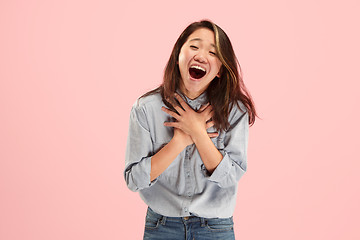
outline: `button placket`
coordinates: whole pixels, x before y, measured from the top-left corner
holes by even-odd
[[[191,198],[193,195],[192,190],[193,186],[191,178],[191,166],[190,153],[192,148],[191,144],[190,146],[187,146],[185,152],[184,166],[185,182],[185,190],[184,194],[186,198],[184,200],[183,205],[182,203],[183,209],[183,214],[185,215],[189,215],[189,207],[191,202]]]

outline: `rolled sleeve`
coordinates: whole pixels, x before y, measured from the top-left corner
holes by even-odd
[[[221,187],[229,187],[235,185],[239,180],[243,176],[247,169],[247,157],[248,135],[249,129],[248,118],[248,114],[246,111],[241,113],[238,109],[233,115],[230,122],[230,128],[226,131],[224,139],[224,148],[218,150],[223,154],[223,158],[217,167],[213,172],[208,178],[208,180],[217,183]]]
[[[144,107],[140,107],[135,104],[131,110],[130,116],[128,137],[125,158],[125,166],[124,175],[126,183],[129,189],[133,191],[138,191],[149,187],[157,181],[150,181],[151,161],[153,146],[147,122],[146,121],[146,113]]]

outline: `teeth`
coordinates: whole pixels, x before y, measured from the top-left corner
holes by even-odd
[[[190,67],[190,68],[194,68],[204,71],[205,72],[207,71],[203,68],[199,66],[195,65]]]

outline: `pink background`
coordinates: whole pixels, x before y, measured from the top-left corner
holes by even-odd
[[[128,190],[123,179],[124,157],[130,108],[138,96],[159,84],[172,47],[182,30],[191,22],[205,18],[211,19],[228,33],[244,72],[244,80],[252,94],[261,117],[250,130],[248,158],[248,171],[240,181],[236,210],[234,216],[237,239],[255,240],[264,239],[288,240],[313,239],[319,240],[360,239],[360,212],[359,113],[360,67],[359,0],[249,1],[109,1],[64,0],[60,1],[35,0],[29,1],[0,1],[0,240],[55,240],[142,239],[146,207],[138,195]]]

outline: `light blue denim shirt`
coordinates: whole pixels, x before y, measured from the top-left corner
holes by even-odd
[[[173,138],[173,128],[164,126],[164,122],[170,121],[171,116],[162,111],[160,107],[165,106],[159,93],[136,100],[131,110],[125,161],[124,177],[129,190],[138,191],[144,202],[153,210],[162,215],[172,217],[181,217],[193,215],[206,218],[227,218],[232,216],[235,208],[238,182],[247,169],[247,151],[249,126],[248,121],[248,113],[243,104],[239,103],[241,110],[236,106],[232,108],[228,119],[231,127],[226,131],[219,131],[218,137],[211,139],[224,158],[211,175],[205,168],[195,144],[189,145],[179,154],[165,171],[155,180],[150,181],[151,157]],[[206,92],[192,100],[183,95],[184,100],[196,111],[207,102]],[[207,132],[216,132],[212,126]]]

